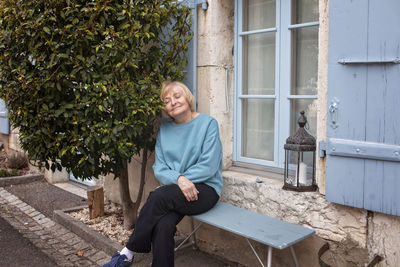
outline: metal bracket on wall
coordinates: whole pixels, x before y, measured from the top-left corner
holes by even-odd
[[[326,142],[324,141],[320,141],[318,145],[318,154],[320,158],[325,158],[326,156]]]
[[[366,60],[348,59],[344,58],[338,60],[338,63],[345,65],[348,64],[400,64],[400,58],[397,57],[393,59],[383,60]]]
[[[207,10],[208,6],[208,4],[207,0],[195,0],[195,1],[197,5],[200,4],[202,5],[202,9],[205,10]]]
[[[207,10],[208,6],[208,4],[207,0],[178,0],[178,3],[183,3],[191,7],[191,8],[195,8],[197,5],[201,4],[203,10]]]
[[[330,121],[331,119],[330,126],[334,129],[335,129],[339,126],[338,123],[338,113],[340,100],[335,97],[334,97],[329,106],[328,110],[330,114]]]
[[[386,144],[371,142],[356,140],[343,139],[333,138],[329,138],[325,141],[320,141],[318,151],[320,159],[327,156],[346,157],[364,159],[369,159],[385,161],[400,162],[400,146],[398,145]]]
[[[230,110],[229,101],[229,97],[228,84],[228,80],[229,66],[226,65],[224,68],[225,70],[225,97],[226,105],[226,109],[224,113],[225,114],[229,114]]]

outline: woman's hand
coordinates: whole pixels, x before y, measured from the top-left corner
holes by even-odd
[[[188,202],[192,201],[196,201],[198,199],[198,195],[199,191],[198,191],[193,183],[189,179],[182,175],[180,176],[179,176],[177,181],[178,183],[179,188],[180,188]]]

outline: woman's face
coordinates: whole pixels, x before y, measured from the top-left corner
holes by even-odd
[[[164,97],[165,106],[165,110],[169,116],[175,119],[178,119],[179,117],[183,117],[188,114],[191,110],[188,102],[184,94],[182,89],[178,87],[177,87],[170,89]]]

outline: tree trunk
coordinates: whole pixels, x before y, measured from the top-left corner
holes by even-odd
[[[120,172],[119,180],[121,201],[123,211],[124,221],[124,229],[132,229],[137,221],[138,212],[143,194],[145,182],[146,169],[147,165],[147,158],[148,150],[146,147],[142,152],[141,172],[139,188],[137,198],[135,202],[132,201],[130,196],[129,187],[128,171],[127,167]]]
[[[119,177],[119,181],[120,195],[124,219],[124,228],[127,229],[132,229],[136,220],[136,214],[135,214],[131,212],[134,205],[134,204],[131,199],[129,189],[128,171],[128,167],[124,168],[126,169],[121,170]]]

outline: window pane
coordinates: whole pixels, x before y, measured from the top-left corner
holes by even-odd
[[[309,27],[305,28],[293,29],[293,47],[292,66],[294,66],[291,94],[294,95],[313,95],[317,94],[317,82],[318,60],[318,27]]]
[[[276,23],[276,0],[243,0],[243,12],[242,14],[243,18],[242,31],[248,31],[275,27]]]
[[[290,135],[293,135],[299,127],[297,122],[300,115],[300,111],[305,111],[305,115],[307,118],[307,123],[305,127],[309,134],[316,138],[317,122],[317,101],[314,99],[292,99],[291,102],[291,124]],[[308,166],[312,166],[312,153],[306,153],[305,156],[304,161]],[[291,159],[291,163],[294,163],[293,159]]]
[[[243,36],[243,78],[242,94],[268,95],[272,95],[275,94],[275,32],[270,33],[258,34]]]
[[[274,159],[274,116],[275,100],[269,99],[242,99],[242,156],[252,158],[273,161]]]
[[[297,24],[309,22],[318,21],[319,19],[319,13],[318,0],[293,0],[292,3],[292,9],[293,15],[292,24]]]

